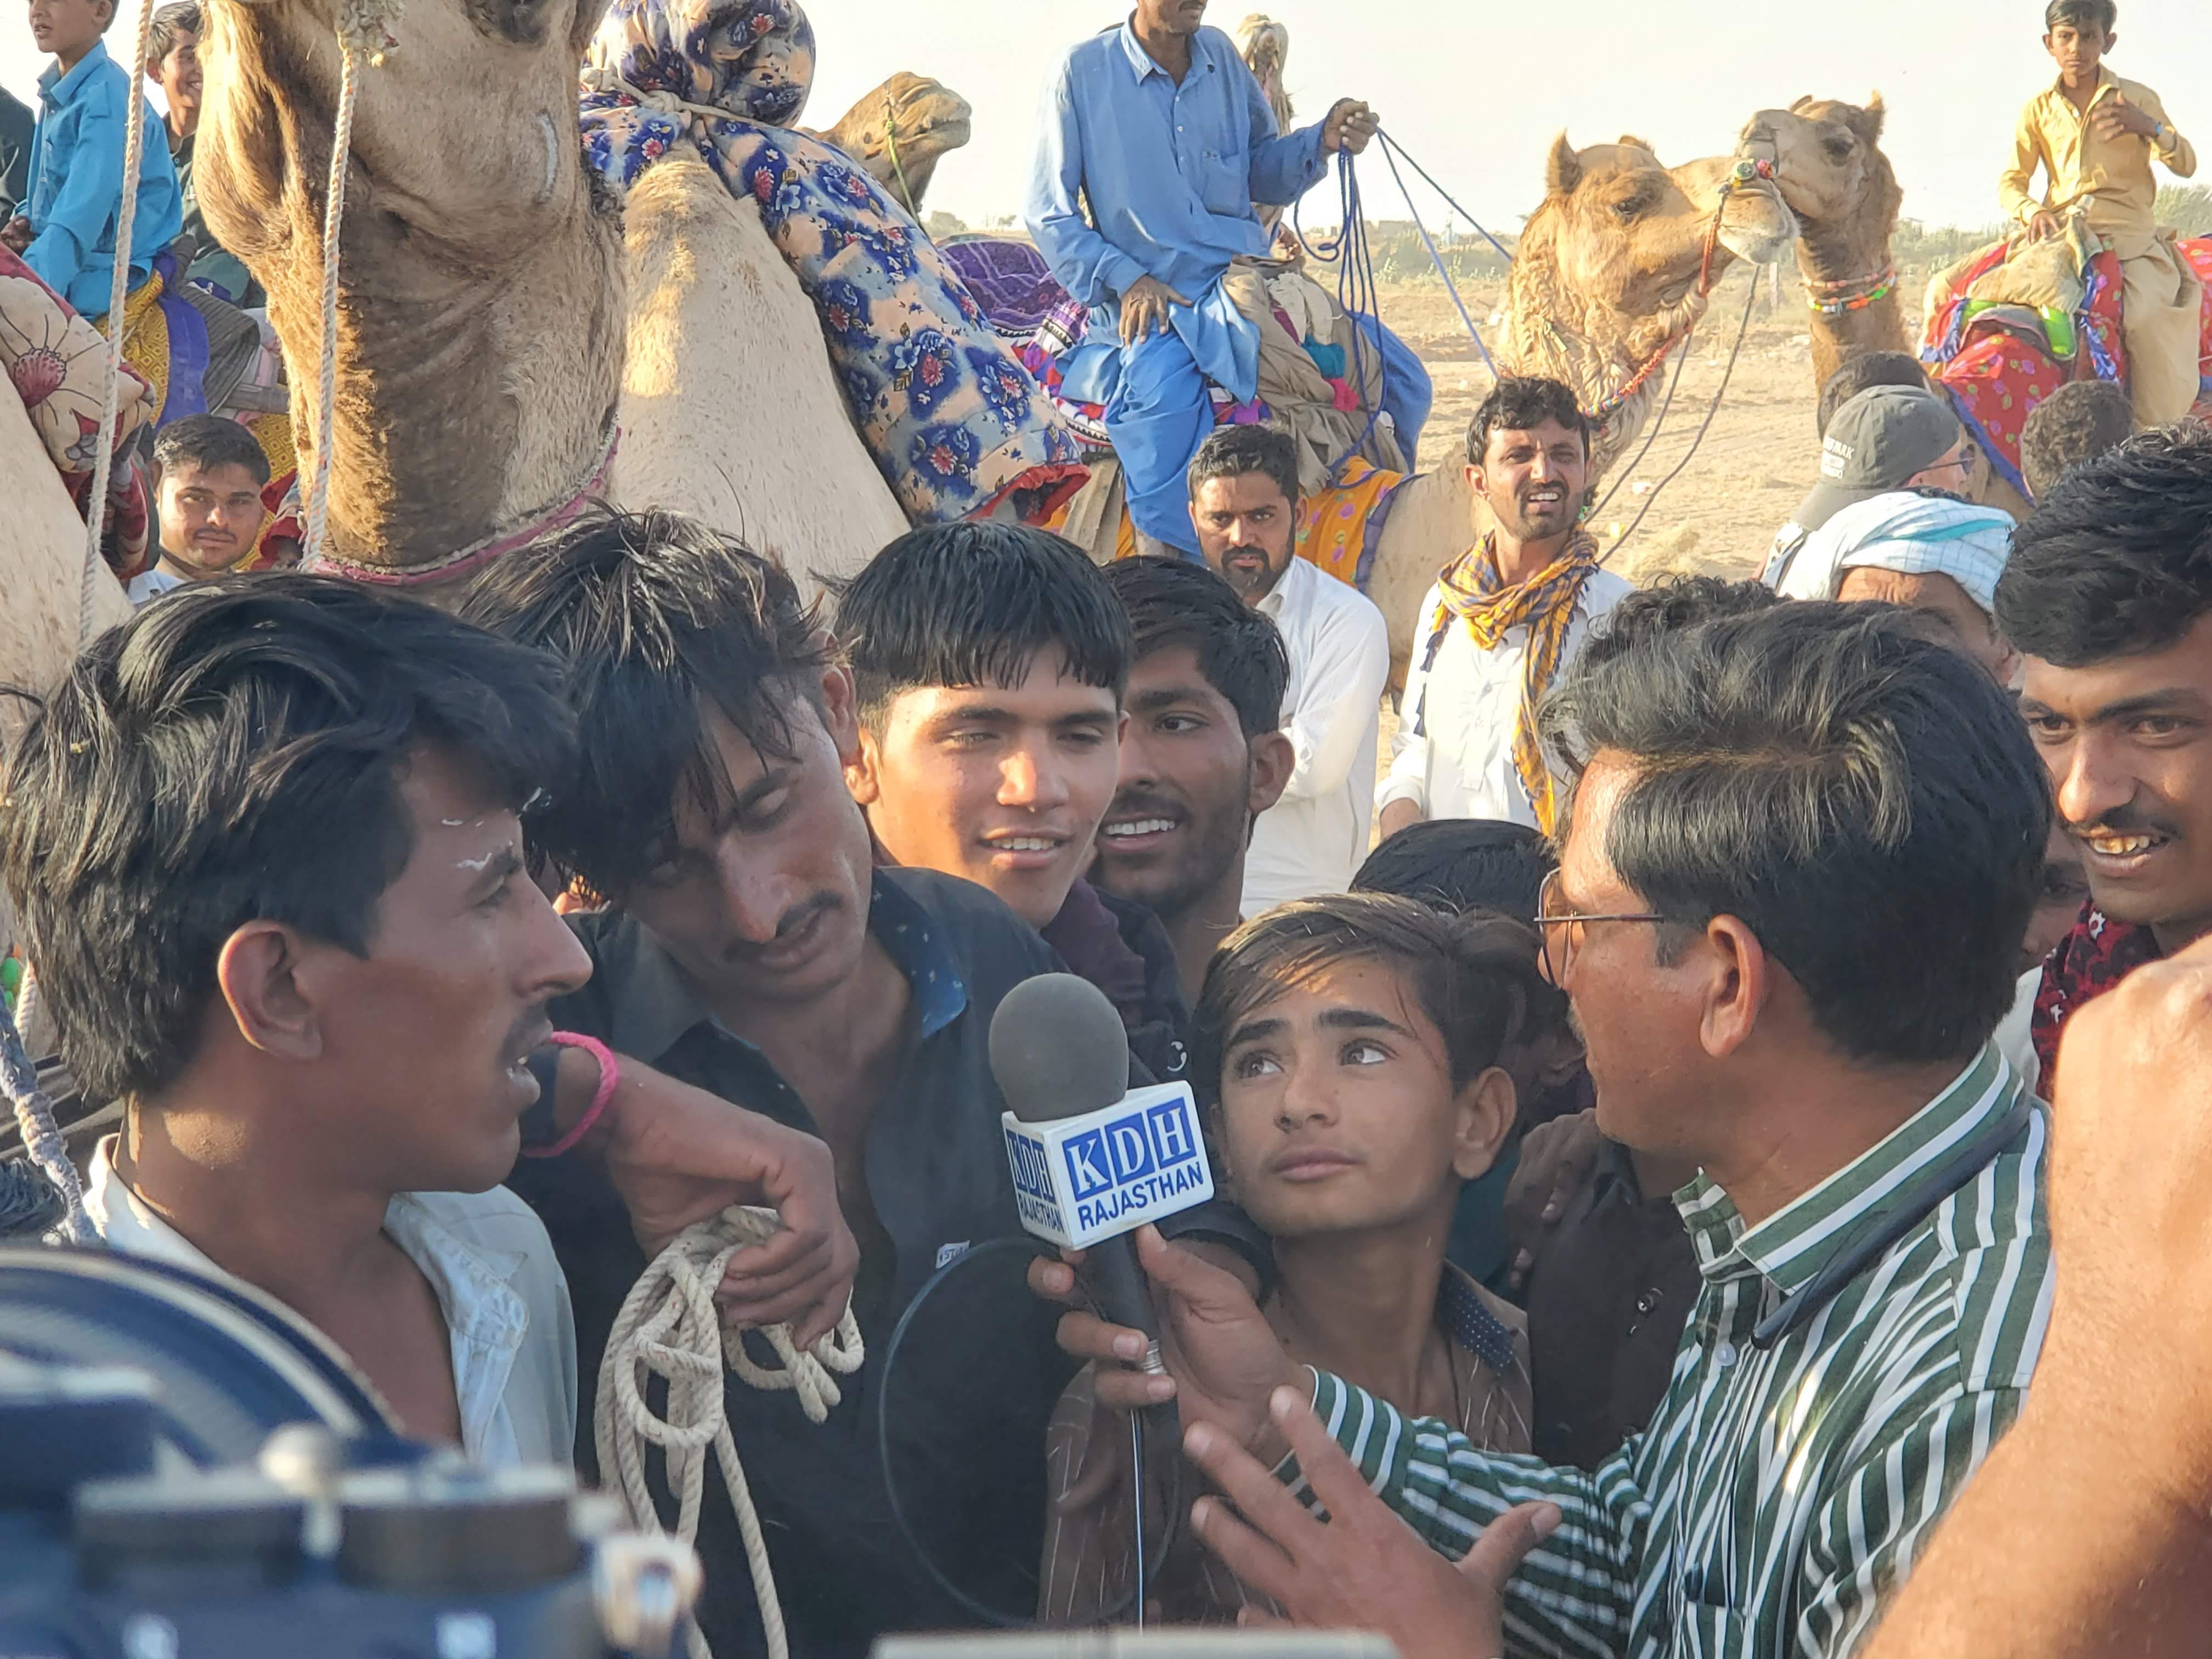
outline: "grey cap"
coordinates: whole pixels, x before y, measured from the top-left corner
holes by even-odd
[[[1842,508],[1903,487],[1908,480],[1941,459],[1962,436],[1961,424],[1945,400],[1925,388],[1877,385],[1856,394],[1834,411],[1823,446],[1820,479],[1801,504],[1792,520],[1803,531],[1817,530]]]

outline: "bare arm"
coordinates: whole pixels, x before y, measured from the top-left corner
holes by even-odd
[[[2144,967],[2075,1016],[2063,1038],[2057,1080],[2050,1195],[2057,1285],[2046,1345],[2019,1424],[1964,1492],[1863,1659],[2198,1659],[2212,1622],[2212,1402],[2203,1381],[2212,1370],[2212,1117],[2203,1106],[2212,1089],[2212,944],[2201,944],[2173,958]]]

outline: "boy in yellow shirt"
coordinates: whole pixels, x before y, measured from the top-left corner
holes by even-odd
[[[2155,224],[2154,155],[2177,179],[2190,179],[2197,169],[2194,149],[2169,123],[2157,94],[2142,84],[2117,77],[2100,61],[2116,43],[2116,0],[2052,0],[2046,9],[2045,46],[2060,68],[2057,82],[2029,101],[2019,118],[2014,161],[1999,180],[2006,212],[2038,240],[2059,234],[2065,216],[2077,209],[2121,261],[2124,334],[2136,418],[2144,426],[2166,424],[2185,416],[2198,398],[2202,290],[2191,267],[2174,246],[2174,233]],[[2039,165],[2047,173],[2047,194],[2039,201],[2030,189]]]

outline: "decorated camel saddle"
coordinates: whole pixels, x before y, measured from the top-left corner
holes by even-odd
[[[1928,292],[1920,356],[2000,477],[2025,495],[2021,464],[2022,434],[2028,414],[2042,399],[2071,380],[2100,379],[2124,384],[2129,372],[2122,327],[2122,283],[2118,260],[2076,216],[2062,235],[2038,244],[2019,240],[1990,244],[1936,275]],[[2176,250],[2194,268],[2204,289],[2199,371],[2203,390],[2197,412],[2212,415],[2212,237],[2179,240]]]
[[[1000,340],[939,250],[865,165],[829,141],[796,129],[814,74],[813,31],[794,0],[616,0],[587,53],[580,120],[587,163],[623,195],[654,162],[673,153],[696,154],[737,196],[749,199],[816,309],[853,424],[909,520],[917,524],[1000,515],[1041,522],[1059,513],[1088,478],[1079,440]]]

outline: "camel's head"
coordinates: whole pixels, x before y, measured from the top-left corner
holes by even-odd
[[[1696,298],[1702,276],[1738,255],[1764,263],[1776,259],[1796,237],[1795,222],[1770,180],[1737,178],[1733,157],[1712,158],[1670,170],[1661,164],[1647,143],[1633,137],[1577,150],[1562,133],[1548,158],[1546,200],[1528,222],[1528,234],[1549,234],[1562,275],[1572,288],[1619,312],[1642,316],[1673,310]]]
[[[902,71],[865,96],[823,137],[858,161],[890,191],[902,198],[909,188],[916,199],[907,205],[915,210],[937,162],[945,155],[969,143],[973,111],[967,100],[934,79]]]
[[[1764,110],[1753,116],[1742,131],[1738,154],[1772,161],[1783,196],[1794,213],[1811,225],[1842,226],[1870,214],[1894,216],[1896,187],[1893,173],[1879,145],[1887,112],[1878,92],[1863,106],[1832,100],[1799,99],[1786,110]]]

